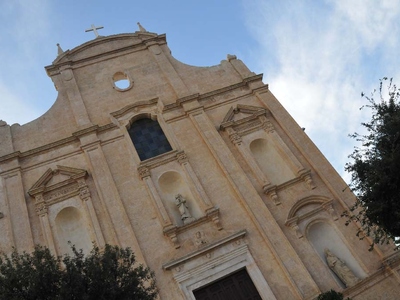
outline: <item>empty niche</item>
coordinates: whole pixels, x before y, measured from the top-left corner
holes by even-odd
[[[78,250],[82,249],[85,254],[89,253],[92,247],[91,239],[81,215],[78,209],[74,207],[66,207],[60,211],[55,219],[56,228],[58,244],[59,248],[59,254],[72,254],[71,245],[75,245]]]
[[[119,91],[124,91],[129,90],[132,86],[133,85],[130,79],[125,72],[117,72],[113,75],[112,79],[114,86],[115,89]]]
[[[265,139],[255,139],[250,144],[250,150],[254,157],[261,170],[268,178],[272,183],[277,185],[285,182],[294,178],[295,177],[292,171],[288,165],[277,150],[275,146],[270,142]]]
[[[345,263],[354,274],[354,275],[360,279],[366,278],[366,274],[362,269],[357,261],[341,238],[335,230],[331,225],[325,222],[320,221],[311,224],[308,228],[307,233],[308,239],[324,263],[328,266],[326,257],[325,253],[325,249],[327,249],[334,255]],[[331,271],[331,273],[340,286],[345,287],[344,283],[338,277],[335,273]]]
[[[176,203],[176,197],[179,193],[185,201],[186,199],[186,203],[180,205],[186,205],[189,215],[195,219],[201,217],[201,211],[196,202],[189,188],[182,177],[181,174],[175,171],[167,171],[160,176],[158,181],[162,194],[162,198],[166,207],[168,211],[179,226],[183,225],[190,222],[192,220],[186,220],[185,224],[182,219],[182,215],[183,207],[179,209]],[[189,217],[187,214],[185,217]]]

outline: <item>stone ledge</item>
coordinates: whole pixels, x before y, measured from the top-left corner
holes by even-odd
[[[216,248],[228,243],[232,241],[237,239],[242,238],[246,235],[247,231],[245,229],[240,231],[222,239],[211,244],[203,248],[190,253],[182,257],[175,260],[173,260],[162,265],[163,270],[169,270],[175,267],[180,264],[184,263],[189,260],[193,258],[201,255]]]

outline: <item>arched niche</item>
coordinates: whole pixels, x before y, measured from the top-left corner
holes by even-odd
[[[162,198],[166,207],[168,211],[173,217],[177,224],[181,226],[183,224],[179,210],[175,203],[175,196],[180,193],[187,201],[186,203],[192,216],[197,219],[202,216],[201,210],[200,209],[184,179],[180,173],[176,171],[167,171],[160,176],[158,180],[158,184],[161,190],[162,194]]]
[[[63,209],[58,213],[55,219],[56,232],[57,236],[59,254],[72,254],[71,247],[74,244],[78,250],[82,249],[85,254],[89,253],[92,247],[92,243],[91,238],[81,214],[77,208],[69,206]],[[71,242],[71,245],[69,243],[67,242]]]
[[[344,242],[340,236],[336,231],[333,226],[323,220],[316,220],[307,226],[306,234],[309,241],[321,259],[325,264],[328,269],[329,267],[327,264],[325,255],[324,250],[328,249],[337,257],[346,263],[346,264],[354,274],[360,279],[366,278],[366,274],[358,262],[349,250],[347,246]],[[331,272],[332,275],[341,287],[345,288],[345,286],[332,270]]]
[[[252,141],[249,146],[250,150],[254,157],[262,172],[265,174],[272,184],[278,185],[285,182],[295,178],[295,175],[274,145],[274,144],[262,138],[259,138]]]

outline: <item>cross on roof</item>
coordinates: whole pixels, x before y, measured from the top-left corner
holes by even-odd
[[[92,24],[90,29],[86,29],[85,32],[93,31],[96,37],[96,38],[100,36],[99,35],[97,31],[97,29],[101,29],[105,28],[103,26],[97,27],[96,27]]]

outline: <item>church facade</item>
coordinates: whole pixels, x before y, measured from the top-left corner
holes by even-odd
[[[32,251],[35,244],[46,245],[56,256],[70,252],[68,240],[88,253],[93,242],[102,247],[107,243],[132,248],[140,262],[155,271],[160,299],[232,299],[231,292],[242,299],[314,299],[322,292],[333,289],[355,299],[397,299],[400,292],[400,261],[392,246],[378,246],[369,252],[369,239],[359,240],[356,236],[357,224],[346,225],[340,214],[354,203],[354,196],[334,169],[262,81],[262,75],[253,74],[235,55],[230,55],[218,65],[210,67],[196,67],[183,64],[172,57],[166,42],[166,36],[148,32],[142,26],[138,32],[96,38],[71,50],[63,51],[59,48],[58,58],[45,69],[59,93],[54,105],[42,117],[22,126],[0,121],[0,250],[7,253],[14,247],[19,251]]]

